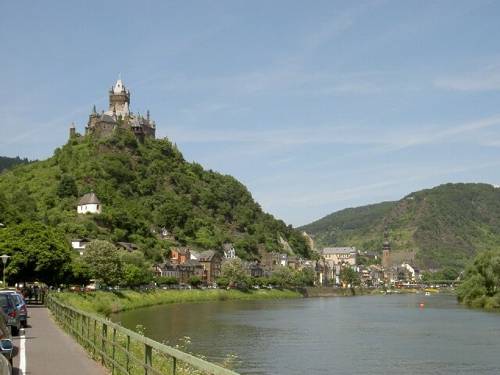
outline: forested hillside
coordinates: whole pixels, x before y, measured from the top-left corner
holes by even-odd
[[[18,164],[25,164],[29,162],[27,158],[22,159],[18,156],[14,158],[8,157],[0,156],[0,173],[4,170],[12,167]]]
[[[330,245],[344,246],[351,245],[365,250],[381,251],[384,227],[388,228],[393,251],[417,250],[417,259],[422,267],[439,268],[446,266],[461,268],[480,250],[485,250],[500,246],[500,189],[487,184],[446,184],[434,188],[415,192],[396,202],[387,202],[339,211],[301,228],[314,237],[319,246]]]
[[[300,233],[271,215],[263,212],[246,188],[233,177],[205,170],[198,163],[187,163],[174,145],[167,140],[147,140],[142,144],[137,142],[133,134],[127,131],[123,131],[110,139],[98,140],[87,137],[76,137],[59,149],[48,160],[35,162],[7,171],[0,176],[0,221],[6,224],[33,221],[41,221],[65,233],[68,238],[95,238],[129,242],[139,245],[150,259],[161,259],[169,245],[175,244],[188,245],[201,249],[220,247],[226,241],[233,242],[240,257],[247,258],[258,258],[261,251],[282,250],[278,236],[285,238],[297,255],[309,257],[309,248]],[[95,192],[103,205],[102,215],[77,215],[76,208],[79,197],[91,190]],[[163,227],[169,231],[167,239],[158,236]]]

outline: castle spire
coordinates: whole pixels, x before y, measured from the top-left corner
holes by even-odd
[[[147,113],[147,119],[149,122],[150,118],[150,112],[148,108]]]
[[[93,109],[92,113],[94,114],[98,113],[96,111],[96,106],[94,103],[93,108]]]

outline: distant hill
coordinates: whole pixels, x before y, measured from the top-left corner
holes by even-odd
[[[25,164],[29,162],[27,158],[22,159],[18,156],[14,158],[8,157],[0,156],[0,173],[4,170],[12,167],[19,164]]]
[[[170,245],[189,245],[198,249],[219,249],[224,242],[234,243],[239,256],[249,259],[258,258],[263,251],[283,251],[280,237],[286,240],[295,254],[309,257],[309,248],[300,232],[262,211],[245,186],[232,177],[212,171],[205,171],[200,164],[186,162],[177,148],[167,140],[146,139],[143,143],[139,142],[129,130],[119,130],[115,135],[104,139],[77,136],[62,147],[57,149],[52,157],[8,170],[0,175],[0,222],[7,224],[28,221],[42,221],[67,233],[68,238],[95,238],[134,243],[140,246],[149,258],[160,259]],[[95,192],[102,203],[103,211],[101,215],[77,215],[76,208],[79,197],[91,190]]]
[[[336,246],[352,245],[365,250],[381,251],[383,239],[384,225],[388,227],[393,251],[417,250],[417,263],[426,268],[441,268],[445,266],[460,268],[479,251],[500,246],[500,189],[487,184],[459,184],[448,184],[412,193],[397,202],[386,202],[360,207],[347,209],[333,213],[317,221],[299,228],[311,235],[319,246],[331,245]]]

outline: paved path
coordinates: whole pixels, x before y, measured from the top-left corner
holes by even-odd
[[[26,372],[24,373],[19,369],[22,358],[21,348],[23,339],[22,335],[14,338],[14,345],[20,349],[18,354],[14,360],[14,375],[106,375],[109,373],[99,364],[90,359],[85,351],[75,342],[73,338],[60,329],[54,322],[47,308],[40,306],[30,306],[28,309],[29,313],[28,326],[25,330],[25,345]]]

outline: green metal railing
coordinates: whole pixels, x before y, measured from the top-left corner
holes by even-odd
[[[95,361],[97,360],[110,369],[112,374],[149,375],[169,374],[173,375],[196,374],[231,375],[239,375],[233,371],[207,361],[172,347],[162,344],[123,327],[104,318],[84,312],[62,303],[49,294],[45,300],[47,306],[51,311],[57,322],[83,346]]]

